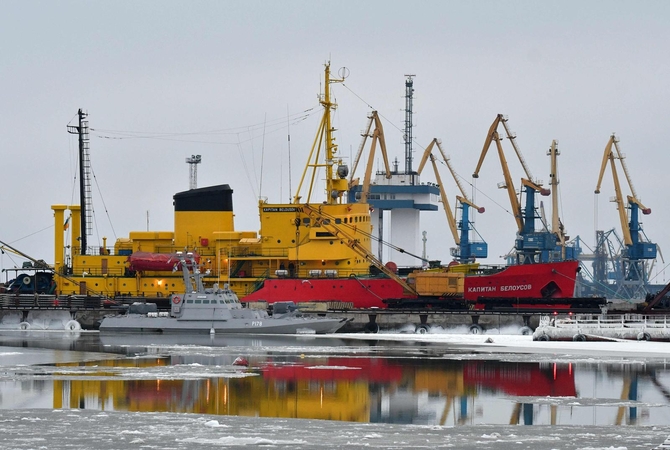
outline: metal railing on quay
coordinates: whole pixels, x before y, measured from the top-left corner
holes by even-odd
[[[620,315],[578,315],[571,317],[554,318],[554,326],[558,328],[566,328],[586,326],[600,328],[653,328],[664,329],[669,327],[668,316],[664,315],[660,316],[655,315],[625,314]]]

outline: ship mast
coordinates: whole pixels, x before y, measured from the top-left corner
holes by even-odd
[[[91,184],[91,169],[89,151],[89,131],[88,122],[86,119],[88,114],[79,109],[78,114],[79,122],[78,126],[67,125],[68,134],[78,134],[79,148],[79,172],[81,219],[81,223],[80,227],[81,233],[80,238],[80,255],[87,255],[87,236],[91,234],[92,226],[92,207]]]
[[[341,78],[331,78],[330,63],[326,63],[325,68],[324,94],[320,95],[319,101],[324,109],[323,115],[306,165],[292,203],[299,203],[301,199],[300,193],[308,172],[311,168],[311,173],[306,203],[310,203],[315,183],[316,174],[319,168],[325,167],[326,173],[326,192],[327,196],[326,203],[331,204],[341,203],[342,197],[348,186],[346,178],[348,174],[348,168],[342,164],[341,159],[335,160],[337,153],[337,145],[335,141],[331,119],[331,111],[336,109],[337,104],[331,100],[330,87],[331,83],[342,83],[346,77],[347,71],[344,67],[340,72]],[[325,162],[319,162],[322,150],[325,154]],[[338,165],[334,174],[334,164]]]

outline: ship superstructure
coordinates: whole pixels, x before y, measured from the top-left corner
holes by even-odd
[[[52,205],[55,221],[55,271],[69,278],[59,278],[58,293],[62,295],[81,294],[96,294],[113,297],[167,297],[174,293],[183,291],[183,282],[173,274],[170,263],[161,264],[159,255],[170,255],[183,250],[191,250],[200,255],[203,269],[211,271],[206,283],[227,283],[241,298],[252,292],[267,279],[364,277],[370,274],[370,263],[314,220],[313,216],[304,211],[304,204],[316,205],[320,216],[325,220],[347,229],[361,245],[369,248],[371,235],[370,206],[366,203],[346,203],[348,167],[338,157],[330,113],[337,107],[331,97],[331,84],[343,82],[343,78],[332,78],[329,63],[325,67],[324,93],[319,97],[324,113],[297,191],[291,203],[269,203],[265,200],[259,201],[260,231],[235,231],[233,208],[233,191],[228,184],[187,190],[174,195],[174,231],[136,231],[116,241],[113,246],[96,248],[77,246],[82,240],[81,209],[79,205]],[[325,201],[316,204],[318,173],[325,172]],[[75,245],[66,246],[63,225],[67,210],[70,215],[70,242]]]

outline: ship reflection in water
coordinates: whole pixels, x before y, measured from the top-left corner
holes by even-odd
[[[109,355],[89,353],[81,360],[29,366],[4,366],[5,376],[0,378],[0,409],[39,408],[74,409],[138,412],[168,412],[279,418],[298,418],[370,423],[399,423],[448,426],[493,424],[548,425],[670,425],[668,402],[669,377],[665,376],[663,363],[638,364],[624,361],[529,362],[527,357],[507,356],[505,361],[437,345],[400,344],[348,342],[340,339],[302,339],[294,337],[227,338],[151,336],[92,336],[75,337],[70,343],[41,338],[18,342],[4,336],[0,352],[8,352],[10,346],[20,351],[35,344],[58,351],[60,344],[68,353],[104,351]],[[234,365],[239,355],[248,361],[248,366]]]

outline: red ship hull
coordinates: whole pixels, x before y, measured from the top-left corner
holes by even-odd
[[[404,293],[402,287],[390,278],[343,278],[339,279],[315,278],[304,279],[292,278],[283,279],[267,279],[260,289],[244,297],[241,301],[265,301],[269,303],[289,301],[298,302],[316,301],[329,302],[349,302],[355,308],[388,308],[387,300],[413,298]],[[476,301],[481,298],[552,298],[552,299],[573,297],[578,266],[578,260],[558,262],[509,266],[498,272],[486,275],[470,275],[465,278],[463,298],[458,300]],[[439,302],[449,302],[455,299],[444,297]]]
[[[574,293],[577,273],[579,265],[579,261],[562,261],[557,262],[507,266],[504,270],[490,275],[472,275],[465,278],[464,296],[465,300],[475,300],[481,297],[521,298],[566,298],[573,297]]]

